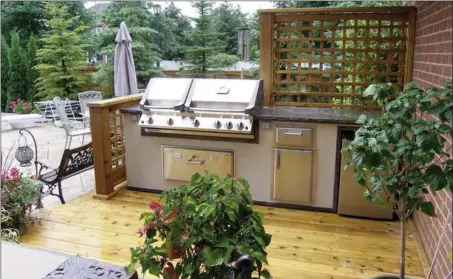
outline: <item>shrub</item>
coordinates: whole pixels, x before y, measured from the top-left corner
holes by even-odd
[[[8,229],[2,228],[1,231],[1,240],[16,242],[18,242],[19,235],[19,231],[16,229]],[[8,222],[12,220],[12,219],[9,215],[11,214],[2,206],[0,206],[1,222],[2,227],[6,225]]]
[[[12,168],[8,171],[4,171],[1,176],[2,189],[1,202],[1,206],[5,208],[9,213],[10,219],[3,224],[2,227],[9,228],[13,228],[18,230],[21,232],[25,230],[34,220],[30,215],[33,204],[35,204],[40,196],[40,186],[35,178],[26,176],[23,176],[17,168]]]
[[[143,272],[166,278],[223,278],[229,269],[229,265],[241,255],[247,254],[253,257],[254,262],[251,268],[243,271],[234,278],[252,278],[252,272],[255,278],[270,278],[269,272],[262,268],[263,263],[268,264],[265,248],[270,244],[271,235],[265,233],[261,214],[253,211],[249,183],[243,178],[235,179],[228,177],[222,179],[215,175],[205,173],[205,175],[194,174],[191,179],[190,184],[166,191],[161,195],[164,205],[154,202],[149,205],[151,211],[143,213],[139,218],[144,220],[144,227],[139,230],[139,234],[146,237],[143,245],[132,249],[130,270],[140,263]],[[156,245],[159,239],[163,241],[163,245]]]
[[[10,104],[10,110],[13,112],[21,114],[28,114],[34,111],[32,103],[23,101],[20,98],[15,101],[11,101]]]

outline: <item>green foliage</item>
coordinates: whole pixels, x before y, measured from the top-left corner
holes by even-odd
[[[171,60],[180,61],[184,59],[184,47],[192,45],[192,40],[189,35],[192,30],[193,29],[189,18],[181,13],[181,10],[175,6],[172,1],[169,6],[166,7],[163,13],[166,19],[170,21],[168,24],[171,33],[167,32],[161,32],[161,38],[163,39],[162,46],[162,58],[167,60]],[[171,37],[174,39],[169,42],[165,44],[166,37]]]
[[[115,39],[120,24],[123,20],[125,22],[131,35],[132,41],[132,49],[137,76],[138,88],[145,88],[151,77],[162,76],[162,72],[155,66],[156,62],[161,59],[157,55],[157,45],[154,43],[155,39],[156,31],[150,27],[150,24],[152,16],[150,10],[150,3],[143,1],[116,1],[110,3],[104,12],[103,19],[105,23],[112,27],[102,33],[101,54],[107,55],[111,58],[108,63],[113,63],[113,58],[116,46]],[[107,67],[102,73],[105,76],[99,75],[95,78],[103,81],[101,82],[108,85],[113,78],[113,66],[102,65],[102,68]],[[108,76],[109,72],[110,67],[112,76]]]
[[[15,229],[8,229],[2,228],[1,231],[1,240],[14,242],[18,242],[19,238],[19,231]],[[9,215],[11,214],[2,206],[0,206],[0,208],[1,226],[3,227],[8,223],[12,221],[12,219]]]
[[[213,68],[220,68],[234,65],[235,63],[239,61],[239,59],[238,57],[234,55],[230,55],[225,53],[219,53],[221,54],[217,54],[210,57],[208,61],[209,65]]]
[[[221,51],[228,54],[233,55],[237,55],[238,47],[238,31],[242,28],[247,26],[246,16],[242,13],[240,8],[238,5],[234,6],[230,3],[224,1],[222,4],[213,10],[212,15],[215,29],[218,34],[218,40],[225,46]]]
[[[213,7],[213,2],[207,1],[199,1],[192,3],[193,7],[197,9],[199,16],[195,19],[196,27],[190,34],[193,41],[193,45],[186,48],[186,61],[189,65],[182,73],[182,75],[186,75],[194,77],[207,77],[215,75],[215,71],[211,69],[210,60],[211,57],[221,52],[223,48],[218,39],[219,34],[215,31],[212,18],[210,15]]]
[[[27,42],[29,36],[33,34],[37,35],[45,31],[46,27],[44,19],[46,18],[44,2],[40,1],[1,1],[1,28],[2,34],[6,34],[7,37],[14,31],[18,31],[23,42]]]
[[[240,274],[235,278],[252,278],[252,272],[256,272],[253,278],[270,278],[269,272],[261,267],[267,263],[267,253],[265,249],[271,242],[271,235],[265,233],[261,214],[253,211],[249,183],[243,178],[236,179],[229,177],[222,179],[217,176],[206,173],[205,175],[194,174],[191,179],[190,185],[184,185],[174,189],[165,191],[161,197],[165,204],[151,203],[150,207],[153,211],[143,213],[140,217],[144,222],[144,227],[139,230],[140,235],[147,235],[144,244],[136,248],[131,248],[131,263],[127,269],[131,270],[139,263],[143,272],[166,278],[223,278],[228,270],[228,266],[241,255],[248,254],[254,258],[253,267]],[[165,244],[161,246],[156,245],[159,239]]]
[[[27,101],[33,102],[35,98],[35,96],[37,92],[35,84],[36,79],[39,77],[39,74],[35,67],[37,65],[37,61],[36,56],[37,48],[36,41],[34,35],[31,35],[27,44],[27,78],[28,90],[26,98]]]
[[[408,83],[402,92],[398,92],[390,85],[371,85],[365,92],[384,105],[382,115],[376,118],[368,118],[363,114],[356,122],[362,126],[356,131],[355,138],[344,151],[348,151],[352,156],[348,165],[353,167],[357,182],[365,187],[365,197],[369,200],[378,204],[385,202],[391,203],[401,222],[401,265],[400,278],[404,278],[405,249],[404,224],[407,217],[413,212],[420,211],[430,216],[435,216],[434,205],[429,201],[425,200],[424,195],[430,192],[434,193],[444,189],[451,191],[453,187],[453,160],[449,151],[444,148],[447,137],[453,134],[452,123],[452,112],[453,100],[451,80],[443,89],[433,88],[425,91],[417,87],[415,83]],[[413,117],[416,111],[422,116]],[[393,100],[389,101],[391,96],[395,96]]]
[[[6,104],[8,104],[12,101],[19,99],[25,99],[27,93],[28,87],[26,80],[24,80],[24,76],[27,72],[27,59],[26,52],[21,46],[20,42],[20,38],[18,32],[13,32],[11,38],[11,46],[8,52],[9,56],[9,64],[8,77],[7,100]]]
[[[75,98],[81,87],[87,81],[87,76],[81,74],[77,72],[85,65],[85,49],[86,45],[81,44],[81,32],[87,29],[85,26],[79,26],[73,30],[71,28],[78,17],[70,17],[68,10],[68,6],[52,2],[46,3],[46,10],[49,17],[48,23],[50,30],[43,36],[42,41],[45,45],[37,51],[37,55],[38,65],[34,68],[39,71],[40,75],[37,81],[38,96],[45,98],[52,98],[56,96],[63,98]]]
[[[7,90],[9,86],[9,47],[7,42],[4,36],[2,34],[1,39],[1,93],[0,91],[1,99],[1,111],[5,111],[8,107],[7,96]]]
[[[2,191],[1,198],[1,206],[9,212],[9,218],[4,224],[2,220],[2,227],[4,228],[15,229],[21,232],[23,231],[32,223],[33,219],[30,215],[33,204],[37,201],[40,196],[40,186],[36,179],[29,177],[23,176],[17,168],[13,168],[3,172],[1,176]]]

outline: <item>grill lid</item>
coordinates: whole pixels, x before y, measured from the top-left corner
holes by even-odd
[[[228,79],[194,79],[188,96],[185,104],[186,110],[195,111],[208,111],[231,112],[249,113],[255,107],[258,94],[262,87],[262,81],[258,80]]]
[[[187,95],[192,83],[192,79],[186,78],[151,78],[149,82],[144,95],[140,103],[142,109],[168,109],[183,110],[185,101],[187,97]]]

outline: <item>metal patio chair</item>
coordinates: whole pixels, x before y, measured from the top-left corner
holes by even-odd
[[[90,116],[90,112],[88,107],[88,103],[95,101],[103,100],[102,99],[102,95],[100,91],[88,91],[84,92],[78,93],[78,97],[80,105],[81,112],[83,116],[84,117],[89,118]]]
[[[64,130],[66,134],[65,149],[69,149],[72,141],[72,138],[82,136],[82,144],[84,143],[84,139],[86,135],[90,135],[91,133],[89,126],[89,122],[85,118],[81,117],[78,118],[76,117],[69,119],[66,112],[65,108],[65,104],[59,97],[55,97],[53,100],[55,107],[55,109],[59,117]],[[84,128],[79,128],[82,124]],[[88,128],[87,129],[86,124],[88,124]]]

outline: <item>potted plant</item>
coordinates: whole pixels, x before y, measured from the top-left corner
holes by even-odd
[[[33,107],[32,103],[23,101],[20,98],[15,101],[11,101],[9,107],[11,112],[17,113],[13,115],[2,117],[2,121],[8,122],[13,129],[26,128],[32,127],[36,125],[36,122],[42,118],[42,115],[38,114],[39,110]]]
[[[406,220],[414,211],[420,211],[430,216],[435,216],[435,210],[433,204],[429,201],[425,200],[423,195],[430,192],[434,193],[443,189],[451,190],[453,183],[453,162],[450,154],[451,150],[444,150],[445,138],[452,134],[452,87],[450,81],[443,89],[433,88],[426,91],[419,88],[413,83],[407,84],[401,93],[395,86],[388,84],[378,84],[369,86],[363,95],[372,96],[374,101],[383,106],[381,115],[375,119],[368,118],[364,115],[360,116],[357,123],[362,125],[355,133],[355,138],[344,151],[351,152],[351,159],[347,166],[353,167],[357,182],[365,187],[365,197],[369,200],[378,204],[386,202],[393,203],[394,209],[400,220],[401,228],[400,273],[398,277],[386,275],[377,278],[405,278],[405,264]],[[423,117],[413,117],[416,111]]]
[[[140,236],[145,236],[144,244],[136,248],[131,248],[131,261],[127,271],[131,271],[139,263],[143,273],[148,273],[165,278],[217,278],[222,279],[228,271],[230,264],[242,255],[249,254],[253,259],[253,266],[237,274],[235,278],[252,278],[252,273],[254,278],[271,278],[270,273],[262,265],[268,263],[265,248],[270,244],[271,236],[264,231],[262,215],[253,210],[249,183],[243,178],[236,179],[229,177],[223,179],[215,175],[207,173],[203,175],[194,174],[191,178],[190,184],[181,186],[175,189],[164,191],[161,197],[163,204],[154,202],[149,205],[151,211],[141,214],[140,219],[144,219],[144,226],[139,231]]]
[[[5,209],[8,213],[9,218],[2,223],[2,227],[7,228],[15,229],[22,232],[28,228],[30,224],[32,224],[34,220],[30,214],[33,206],[38,200],[41,194],[40,191],[40,186],[37,180],[33,177],[25,176],[16,168],[10,168],[12,169],[2,171],[1,178],[2,189],[1,198],[1,207]]]

